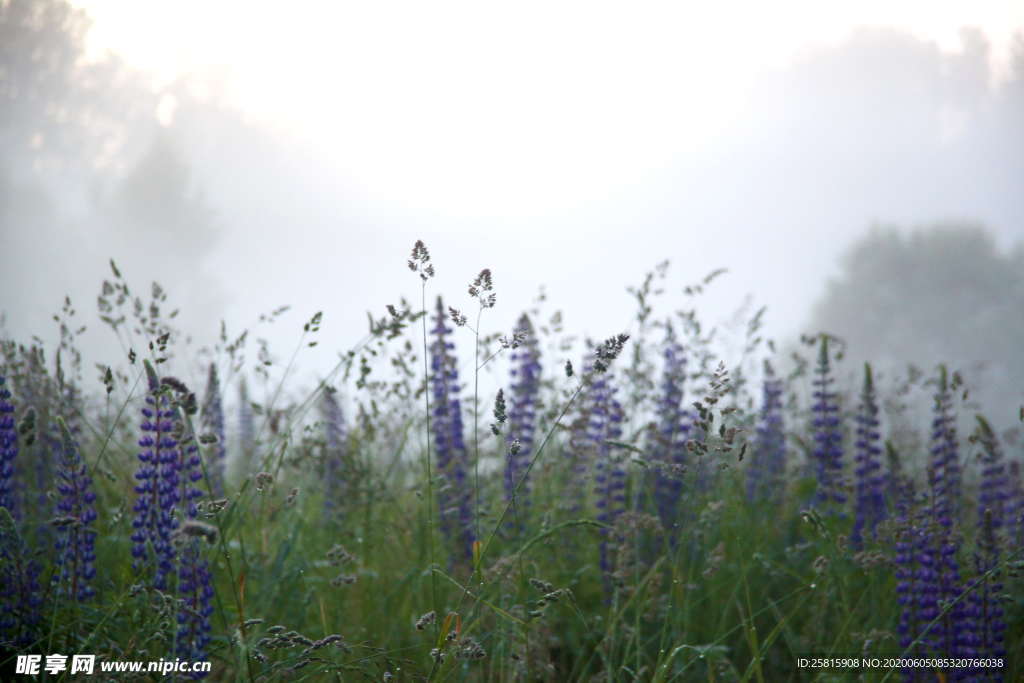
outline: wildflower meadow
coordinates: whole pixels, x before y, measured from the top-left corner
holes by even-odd
[[[51,656],[93,655],[97,680],[348,681],[1024,681],[1024,512],[1018,406],[1011,419],[977,413],[956,367],[886,368],[847,363],[845,340],[820,330],[786,346],[763,338],[762,309],[727,331],[705,324],[696,304],[722,271],[681,276],[662,263],[628,291],[637,304],[632,320],[612,321],[596,340],[578,338],[546,299],[516,316],[514,329],[492,329],[493,309],[502,305],[501,272],[466,267],[466,290],[438,291],[433,253],[418,242],[395,247],[395,277],[406,277],[419,294],[371,313],[364,337],[345,341],[315,309],[309,310],[284,361],[248,331],[222,329],[213,346],[195,350],[177,327],[172,295],[155,283],[142,289],[114,261],[95,301],[119,363],[89,364],[78,347],[84,318],[69,297],[55,317],[61,339],[51,348],[38,339],[0,338],[0,634],[4,680],[89,680]],[[336,345],[338,364],[312,385],[296,380],[306,348]],[[105,662],[172,662],[162,673],[101,668]],[[41,656],[36,674],[25,671],[30,654]],[[280,325],[280,308],[263,320]]]

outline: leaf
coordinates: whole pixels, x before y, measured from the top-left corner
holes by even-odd
[[[619,441],[608,439],[604,440],[605,444],[624,449],[640,454],[644,454],[644,450],[638,447],[631,444]]]

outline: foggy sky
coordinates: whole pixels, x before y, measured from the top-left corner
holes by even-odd
[[[509,162],[522,173],[488,175],[484,166],[463,203],[457,185],[473,168],[445,177],[450,165],[421,158],[410,162],[426,186],[442,188],[443,201],[390,186],[346,161],[346,150],[249,123],[229,107],[183,99],[168,128],[151,121],[134,132],[116,171],[95,182],[87,173],[71,174],[10,163],[0,177],[1,285],[7,333],[20,340],[55,337],[50,317],[68,292],[84,314],[91,311],[112,256],[138,291],[159,279],[198,345],[212,341],[223,318],[234,335],[280,304],[292,304],[292,314],[253,335],[267,336],[286,362],[306,318],[325,311],[319,347],[304,350],[300,363],[307,378],[322,372],[365,334],[367,309],[379,316],[402,295],[418,302],[418,281],[404,266],[412,243],[421,238],[432,251],[438,276],[429,289],[454,306],[471,307],[464,287],[482,267],[493,270],[499,306],[485,317],[485,331],[507,330],[544,285],[550,310],[563,309],[569,331],[600,338],[631,326],[632,303],[625,291],[662,259],[673,262],[659,316],[687,304],[679,290],[720,266],[731,272],[714,284],[705,303],[709,320],[724,319],[750,295],[755,307],[767,305],[768,334],[780,339],[799,335],[842,250],[877,221],[913,227],[934,221],[963,218],[984,223],[1005,248],[1024,238],[1024,51],[1018,49],[1015,73],[997,89],[990,84],[984,36],[967,31],[961,52],[945,52],[898,29],[858,29],[840,46],[809,50],[785,68],[764,69],[736,108],[706,132],[663,147],[643,131],[649,113],[640,105],[611,127],[573,131],[586,123],[550,114],[551,125],[573,137],[572,149],[600,165],[603,154],[643,145],[623,168],[582,181],[552,173],[543,149]],[[121,363],[124,352],[110,334],[89,319],[91,352],[99,363]],[[510,131],[474,127],[480,155],[518,153],[500,140]],[[684,92],[695,108],[706,107],[703,81],[681,80],[643,85]],[[378,161],[411,181],[400,150],[382,147]],[[460,116],[441,99],[422,103],[438,116]],[[544,100],[536,101],[533,114],[545,126]],[[185,358],[180,374],[200,376]],[[444,156],[444,139],[428,148]]]

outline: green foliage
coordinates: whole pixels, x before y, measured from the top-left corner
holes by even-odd
[[[407,369],[417,367],[418,316],[403,302],[388,325],[371,325],[370,331],[312,391],[285,386],[323,320],[316,312],[296,332],[296,350],[280,375],[258,358],[269,402],[253,404],[260,419],[253,455],[228,479],[223,499],[202,498],[197,533],[216,585],[211,680],[580,681],[731,681],[854,680],[851,671],[814,672],[797,669],[798,656],[882,657],[900,655],[893,556],[901,527],[891,518],[857,551],[846,543],[852,519],[805,509],[816,485],[793,452],[780,501],[748,502],[744,454],[755,417],[744,385],[733,385],[725,360],[700,364],[686,399],[701,427],[684,472],[675,533],[669,535],[652,507],[652,461],[643,410],[630,415],[635,431],[612,445],[627,467],[626,511],[609,526],[599,521],[594,492],[574,479],[570,433],[591,378],[587,372],[565,376],[557,359],[543,401],[549,407],[530,465],[530,507],[505,506],[501,470],[505,439],[479,436],[474,521],[481,530],[470,561],[440,533],[433,504],[440,482],[425,438],[427,422],[420,381]],[[45,351],[4,342],[0,372],[10,378],[21,416],[37,415],[35,454],[45,458],[45,424],[79,423],[81,454],[97,485],[97,597],[83,605],[52,600],[50,547],[39,530],[50,514],[43,506],[16,520],[0,509],[4,542],[27,546],[42,568],[43,624],[22,652],[96,653],[103,660],[153,660],[173,656],[177,596],[153,590],[129,563],[138,410],[144,387],[174,380],[157,377],[168,366],[185,369],[158,307],[145,324],[154,342],[141,364],[133,355],[125,368],[102,368],[94,397],[60,390],[66,385],[50,376]],[[312,407],[337,377],[349,377],[347,400],[356,407],[343,452],[344,493],[324,487],[325,430]],[[613,337],[601,348],[610,372],[626,366],[637,406],[652,405],[653,384],[641,369],[656,367],[658,330],[643,327],[631,338]],[[1008,681],[1024,672],[1024,605],[1007,603]],[[211,355],[233,385],[246,375],[239,353],[244,333],[231,345],[225,332]],[[806,409],[787,401],[794,443],[811,444]],[[352,368],[380,369],[369,361],[392,362],[395,380],[356,381]],[[471,329],[460,339],[481,344],[476,358],[496,358],[502,344]],[[613,569],[602,576],[597,548],[607,540]],[[25,480],[25,496],[46,495],[53,485]],[[971,520],[963,521],[965,557],[975,548]],[[711,347],[695,334],[690,352],[711,355]],[[213,453],[218,444],[204,435],[197,439],[205,457]],[[1020,579],[1006,571],[1005,591],[1021,591]],[[1020,561],[1020,550],[1005,553],[1004,569]],[[799,376],[786,388],[789,396],[811,379]],[[622,346],[634,343],[652,355],[636,357]],[[229,436],[229,452],[240,461],[240,445]],[[199,417],[182,413],[187,433]],[[331,515],[324,514],[326,496],[335,497]],[[642,317],[652,316],[646,297],[640,303]],[[696,325],[690,310],[675,315]]]

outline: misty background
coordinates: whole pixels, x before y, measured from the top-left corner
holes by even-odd
[[[366,311],[378,318],[402,296],[418,301],[419,282],[404,266],[414,240],[425,240],[439,275],[430,290],[467,309],[466,285],[484,266],[493,270],[499,305],[486,319],[486,330],[508,331],[544,286],[550,310],[563,309],[566,328],[579,336],[603,337],[630,328],[634,303],[626,291],[663,259],[671,260],[663,314],[683,305],[681,289],[719,267],[729,268],[702,300],[706,318],[727,321],[737,309],[766,307],[766,333],[786,349],[802,334],[826,330],[847,340],[850,357],[972,367],[994,383],[1000,422],[1015,414],[1024,392],[1024,32],[996,37],[966,22],[953,43],[931,39],[912,26],[845,26],[826,40],[792,43],[783,57],[750,30],[642,9],[623,17],[603,8],[484,16],[469,8],[422,17],[413,8],[390,17],[346,12],[324,27],[309,15],[268,23],[241,10],[222,18],[241,39],[262,47],[260,68],[247,72],[217,66],[157,74],[115,50],[97,50],[89,36],[112,33],[89,9],[54,0],[0,0],[0,288],[4,338],[57,340],[54,317],[68,294],[83,324],[87,387],[101,386],[92,363],[122,364],[127,351],[95,318],[96,300],[114,258],[126,280],[148,300],[152,280],[161,283],[195,349],[216,342],[223,321],[231,338],[250,327],[287,361],[304,323],[316,310],[325,312],[319,346],[304,350],[300,366],[308,381],[324,373],[367,332]],[[286,303],[293,308],[270,326],[259,317]],[[199,379],[198,355],[175,372]]]

